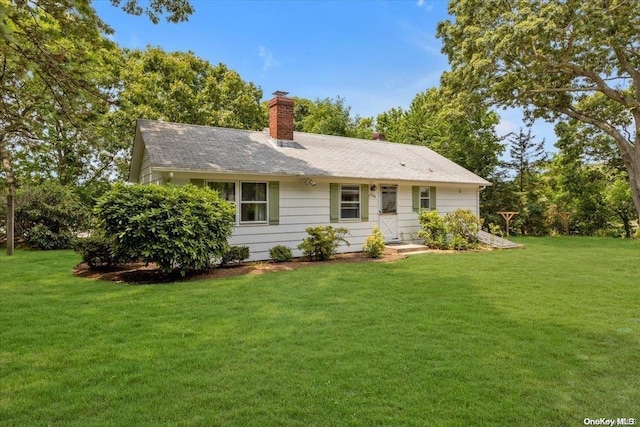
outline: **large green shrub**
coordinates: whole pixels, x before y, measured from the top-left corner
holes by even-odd
[[[457,209],[456,211],[446,214],[443,219],[437,211],[421,211],[419,215],[419,220],[421,228],[418,234],[423,239],[428,247],[436,249],[447,249],[464,250],[476,247],[478,244],[478,231],[480,230],[481,220],[470,210]]]
[[[368,237],[363,245],[363,252],[368,256],[372,258],[380,258],[383,256],[384,252],[386,246],[384,237],[378,225],[375,225],[372,230],[372,233]]]
[[[304,238],[301,244],[298,245],[298,249],[303,250],[304,256],[311,260],[329,260],[335,253],[340,243],[345,243],[348,247],[350,243],[343,238],[349,231],[345,228],[335,228],[331,226],[318,226],[304,229],[308,233],[308,237]]]
[[[15,221],[16,237],[23,239],[30,247],[41,249],[57,249],[72,248],[72,235],[86,225],[89,216],[87,211],[71,188],[66,187],[56,182],[52,181],[34,185],[26,186],[16,191],[15,204]]]
[[[422,210],[419,215],[419,222],[421,227],[418,233],[418,236],[423,239],[426,246],[433,249],[448,249],[447,232],[447,228],[444,220],[437,211],[430,211]]]
[[[233,230],[235,219],[235,211],[233,205],[218,197],[217,193],[207,188],[199,188],[191,185],[182,187],[171,186],[117,185],[98,200],[96,212],[107,237],[114,239],[117,256],[129,259],[140,259],[146,262],[155,262],[163,272],[177,269],[183,274],[188,270],[198,270],[210,266],[212,262],[221,258],[228,245],[227,241]]]
[[[477,246],[478,242],[478,233],[481,227],[481,220],[469,209],[459,209],[446,214],[444,219],[448,232],[453,236],[451,237],[460,242],[466,242],[464,243],[458,243],[457,246],[461,249],[465,249]],[[458,249],[455,244],[453,249]]]

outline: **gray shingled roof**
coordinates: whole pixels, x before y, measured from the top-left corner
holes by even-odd
[[[334,177],[382,180],[417,181],[489,185],[489,182],[429,149],[422,146],[295,132],[293,147],[278,147],[266,132],[251,131],[164,122],[140,119],[138,123],[138,130],[148,152],[151,166],[157,170],[180,171],[201,171],[318,177]]]

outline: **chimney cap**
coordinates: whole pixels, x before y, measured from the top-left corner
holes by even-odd
[[[285,96],[289,93],[285,91],[276,91],[271,94],[277,97]]]

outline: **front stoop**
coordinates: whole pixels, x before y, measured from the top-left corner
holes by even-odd
[[[388,244],[385,249],[385,251],[395,254],[400,254],[400,253],[409,255],[415,253],[422,253],[429,250],[427,246],[411,243],[394,243],[392,244]]]

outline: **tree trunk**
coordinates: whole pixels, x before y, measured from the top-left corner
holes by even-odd
[[[634,115],[636,131],[635,143],[628,152],[628,156],[623,156],[623,161],[626,167],[628,173],[632,196],[638,218],[640,218],[640,115]]]
[[[6,248],[6,252],[7,256],[13,255],[15,246],[14,239],[15,234],[14,233],[14,197],[12,193],[7,196],[7,210],[6,231],[7,235]]]
[[[14,244],[14,205],[15,183],[11,164],[8,150],[7,150],[4,139],[4,135],[0,135],[0,158],[6,178],[9,193],[7,197],[7,215],[6,230],[7,234],[6,251],[7,255],[13,255],[15,242]]]

